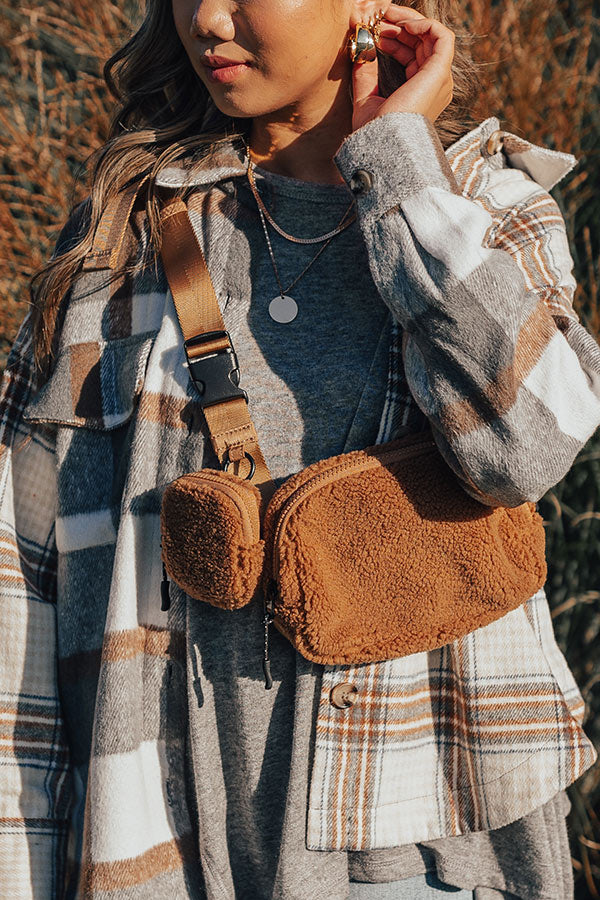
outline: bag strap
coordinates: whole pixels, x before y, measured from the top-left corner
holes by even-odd
[[[161,256],[183,336],[190,374],[200,393],[203,410],[210,433],[212,445],[221,465],[226,469],[230,463],[240,463],[235,473],[242,477],[239,468],[245,469],[247,479],[258,487],[265,504],[276,489],[259,445],[257,432],[249,414],[247,393],[239,387],[239,368],[237,358],[224,322],[205,259],[190,220],[186,204],[179,197],[165,203],[161,210],[162,239]]]
[[[182,334],[190,374],[199,392],[213,448],[221,466],[236,465],[236,474],[245,477],[259,488],[264,507],[276,488],[259,445],[257,433],[248,410],[247,393],[239,387],[239,368],[237,358],[224,322],[205,259],[190,221],[187,206],[180,197],[162,202],[160,215],[162,232],[161,258],[173,299]],[[103,212],[94,236],[92,250],[84,257],[83,268],[87,270],[117,268],[130,215],[144,180],[110,199]]]

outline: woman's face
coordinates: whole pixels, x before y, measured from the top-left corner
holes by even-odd
[[[346,48],[352,24],[359,20],[354,15],[355,0],[172,0],[174,19],[178,34],[193,67],[219,109],[227,115],[237,117],[254,117],[286,111],[293,116],[294,108],[336,94],[340,81],[349,80],[351,66]],[[223,57],[241,65],[209,68],[207,57]]]

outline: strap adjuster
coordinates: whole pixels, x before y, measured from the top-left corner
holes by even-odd
[[[231,339],[228,331],[214,331],[199,334],[183,342],[191,377],[200,395],[200,402],[203,408],[229,400],[241,397],[248,403],[248,396],[246,391],[238,387],[240,376],[239,366],[236,354],[232,346],[212,352],[204,356],[190,358],[189,349],[220,338],[227,338],[231,346]]]

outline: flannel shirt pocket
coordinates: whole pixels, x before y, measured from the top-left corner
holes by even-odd
[[[112,430],[127,422],[131,417],[143,384],[148,359],[156,332],[144,332],[119,339],[91,341],[66,345],[60,351],[51,377],[29,403],[24,414],[24,420],[31,422],[47,423],[103,430]]]

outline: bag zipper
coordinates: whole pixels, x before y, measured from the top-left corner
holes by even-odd
[[[359,461],[351,460],[344,463],[338,463],[327,469],[319,472],[291,493],[279,511],[270,553],[271,563],[269,575],[265,582],[263,610],[264,638],[263,661],[263,669],[266,681],[265,688],[270,689],[272,685],[269,654],[269,626],[274,622],[276,603],[280,596],[280,585],[277,577],[280,559],[279,538],[284,526],[294,509],[306,494],[325,483],[334,480],[340,472],[354,469],[358,472],[377,467],[379,462],[387,458],[402,459],[430,449],[435,443],[429,434],[424,439],[416,440],[405,448],[400,447],[379,453],[361,457]]]
[[[266,589],[262,591],[264,596],[263,605],[263,617],[264,635],[263,658],[263,670],[265,677],[265,689],[272,689],[272,680],[270,668],[269,647],[269,628],[274,619],[274,612],[275,602],[277,598],[278,589],[276,581],[271,578],[268,583]]]
[[[431,438],[403,450],[399,449],[385,451],[380,454],[363,458],[359,462],[351,461],[345,464],[337,464],[333,468],[319,472],[305,483],[288,497],[279,513],[278,519],[273,542],[273,566],[272,577],[276,578],[275,573],[279,568],[280,557],[279,548],[279,537],[289,517],[296,506],[305,495],[324,483],[334,480],[341,471],[354,469],[358,472],[378,467],[378,462],[390,456],[401,459],[427,449],[431,446]]]
[[[242,531],[244,538],[250,542],[259,540],[261,534],[257,533],[257,528],[253,523],[251,515],[246,504],[246,498],[245,493],[232,482],[225,483],[219,476],[219,472],[212,475],[205,472],[191,473],[187,476],[200,484],[207,481],[217,486],[227,496],[232,500],[240,511],[242,523]]]

